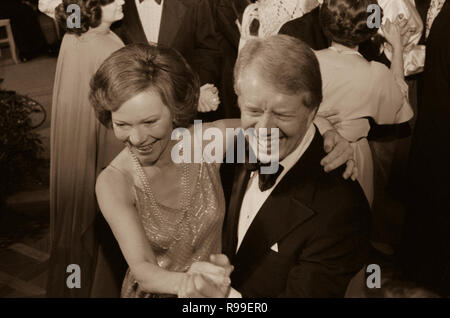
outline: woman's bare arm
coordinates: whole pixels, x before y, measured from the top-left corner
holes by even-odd
[[[124,174],[109,167],[103,171],[97,180],[96,189],[97,199],[102,213],[110,226],[134,277],[142,288],[148,292],[166,294],[177,294],[179,285],[183,277],[184,273],[172,272],[163,269],[157,265],[155,256],[146,236],[137,211],[133,203],[131,187]]]

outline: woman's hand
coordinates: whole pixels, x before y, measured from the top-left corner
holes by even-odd
[[[230,280],[229,275],[233,269],[231,265],[227,266],[223,266],[217,265],[207,262],[196,262],[192,264],[187,273],[191,274],[196,273],[204,275],[217,285],[230,286]]]
[[[327,154],[328,155],[321,160],[321,164],[324,168],[325,172],[329,172],[339,167],[345,163],[347,165],[342,178],[346,179],[351,178],[354,182],[358,176],[358,171],[354,154],[354,149],[352,145],[335,130],[331,129],[326,132],[323,136],[324,140],[324,149]]]
[[[192,297],[196,298],[205,297],[227,297],[230,291],[231,285],[230,287],[231,282],[229,277],[234,268],[230,263],[225,255],[221,254],[214,254],[216,255],[211,255],[209,259],[211,263],[207,262],[197,262],[191,265],[188,271],[184,276],[178,288],[178,297],[183,298]]]
[[[402,19],[398,16],[394,22],[391,22],[388,18],[386,21],[381,27],[384,34],[384,36],[388,43],[392,46],[394,50],[403,50],[403,46],[401,29],[399,24],[400,24]]]
[[[404,18],[403,14],[401,14],[397,16],[395,23],[399,26],[402,39],[402,44],[404,48],[408,43],[412,34],[416,33],[416,29],[415,27],[411,27],[408,23],[408,19]]]
[[[178,288],[178,296],[183,298],[188,297],[225,297],[229,292],[231,282],[229,276],[234,268],[229,262],[227,257],[224,254],[210,255],[210,262],[196,262],[192,264],[188,271],[184,276]]]
[[[200,87],[200,94],[198,107],[198,111],[201,112],[208,112],[217,110],[218,105],[220,104],[220,100],[218,94],[218,89],[212,84],[206,84]]]
[[[177,294],[179,298],[226,298],[230,291],[230,286],[221,286],[216,284],[203,274],[195,273],[186,273],[179,286]]]

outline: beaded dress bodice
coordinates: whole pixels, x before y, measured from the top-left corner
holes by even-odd
[[[182,202],[183,206],[179,209],[168,207],[158,202],[151,191],[151,187],[140,165],[134,162],[135,170],[143,187],[134,185],[135,203],[144,229],[160,267],[172,271],[183,272],[188,270],[191,264],[197,261],[207,261],[211,254],[221,253],[221,237],[223,220],[225,212],[225,202],[219,172],[217,165],[204,163],[190,165],[195,165],[194,169],[190,166],[188,170],[198,172],[197,175],[190,173],[197,181],[192,189],[188,190],[189,197],[186,202]],[[143,292],[134,280],[130,271],[128,271],[123,284],[121,297],[150,297],[155,296]]]

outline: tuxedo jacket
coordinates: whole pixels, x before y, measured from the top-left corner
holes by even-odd
[[[173,48],[179,51],[198,74],[202,83],[215,83],[219,75],[219,66],[221,54],[218,44],[211,13],[211,9],[207,0],[164,0],[163,5],[158,44]],[[122,39],[125,44],[148,42],[140,20],[139,14],[134,0],[126,0],[123,8],[124,18],[113,25],[113,30]]]
[[[248,183],[250,174],[241,163],[237,168],[230,201],[224,225],[223,238],[223,250],[235,267],[231,275],[232,286],[246,297],[343,297],[349,281],[365,264],[369,245],[369,205],[358,183],[342,179],[342,170],[336,170],[327,174],[320,165],[320,160],[325,156],[322,137],[317,132],[312,142],[300,159],[287,173],[279,183],[265,202],[254,219],[236,254],[238,221],[243,197]]]

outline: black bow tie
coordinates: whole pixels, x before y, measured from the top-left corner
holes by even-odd
[[[267,190],[273,187],[276,182],[277,179],[284,169],[283,165],[279,165],[278,168],[277,172],[272,174],[262,174],[260,168],[262,167],[271,165],[271,163],[264,163],[259,162],[255,163],[245,163],[245,168],[249,171],[257,171],[257,169],[259,173],[258,176],[259,180],[258,184],[261,191],[262,192]]]
[[[163,0],[153,0],[159,5],[160,5],[162,1]],[[139,0],[139,3],[141,3],[145,0]]]

